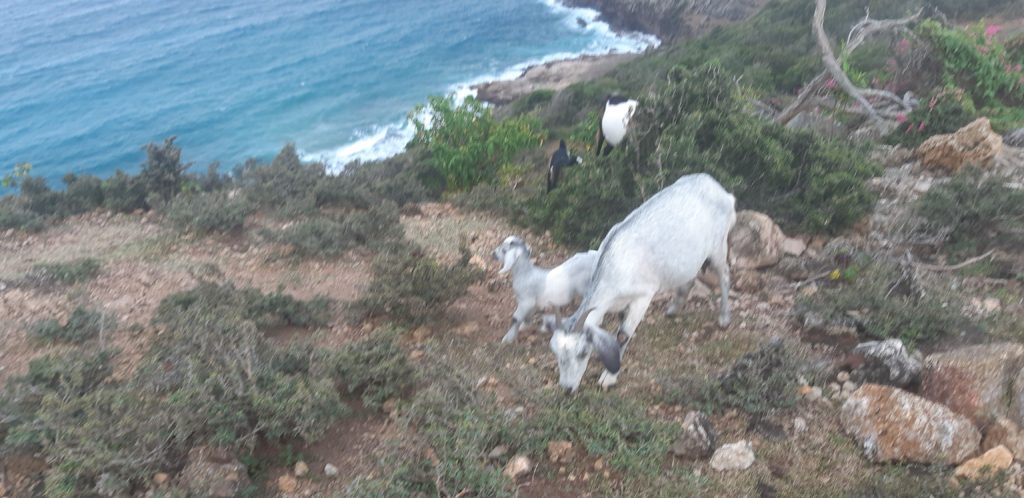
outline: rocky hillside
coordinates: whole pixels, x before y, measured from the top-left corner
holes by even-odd
[[[568,5],[593,8],[601,12],[601,19],[607,22],[615,29],[637,31],[654,34],[665,42],[695,37],[720,24],[741,20],[750,16],[766,3],[766,0],[567,0]]]

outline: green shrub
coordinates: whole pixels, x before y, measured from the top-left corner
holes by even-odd
[[[379,408],[386,400],[400,396],[412,387],[414,371],[406,360],[406,355],[395,343],[397,333],[393,331],[376,331],[372,336],[347,346],[335,358],[338,375],[345,383],[349,393],[359,393],[365,405],[372,408]]]
[[[975,101],[991,105],[1018,105],[1024,102],[1024,59],[1011,59],[1005,48],[995,37],[986,35],[985,26],[982,22],[966,30],[945,27],[932,19],[921,23],[917,30],[918,34],[932,45],[942,61],[945,80],[968,90]]]
[[[377,162],[365,163],[352,163],[346,166],[344,170],[336,175],[327,175],[320,179],[315,188],[315,202],[318,207],[329,207],[347,209],[366,209],[384,200],[392,201],[400,207],[410,203],[415,203],[438,199],[443,189],[443,183],[439,188],[431,189],[425,185],[432,182],[430,177],[436,173],[416,151],[411,151]]]
[[[0,198],[0,230],[23,230],[27,232],[39,232],[45,227],[43,218],[36,214],[18,207],[12,202],[5,202]]]
[[[261,209],[285,218],[315,213],[316,207],[315,193],[317,185],[325,176],[324,165],[317,163],[306,164],[301,161],[293,144],[287,144],[272,161],[270,165],[261,164],[253,160],[247,162],[235,171],[236,181],[245,193],[248,200]]]
[[[927,106],[919,106],[906,116],[906,120],[897,127],[886,139],[889,144],[900,144],[916,147],[933,135],[950,133],[955,132],[975,119],[976,113],[972,100],[961,88],[941,89],[929,101]]]
[[[243,196],[232,196],[224,192],[212,192],[210,193],[188,194],[181,194],[173,200],[165,214],[166,220],[179,229],[202,235],[207,235],[213,233],[227,233],[241,229],[248,214],[252,212],[252,207]]]
[[[511,102],[505,107],[498,109],[503,116],[519,116],[530,112],[551,102],[556,92],[548,89],[540,89],[522,96]]]
[[[105,180],[102,186],[104,197],[104,207],[112,211],[126,213],[147,209],[145,185],[136,177],[117,170],[113,176]]]
[[[926,220],[927,224],[924,229],[928,234],[945,242],[944,250],[953,257],[961,259],[977,255],[992,247],[1019,248],[1024,241],[1024,191],[1005,186],[1005,179],[994,176],[987,177],[977,168],[966,168],[945,183],[935,186],[917,201],[916,212]]]
[[[154,320],[160,322],[170,321],[174,316],[192,310],[205,310],[211,313],[218,311],[239,314],[242,319],[253,322],[261,331],[283,326],[318,327],[326,325],[329,313],[329,300],[324,297],[318,297],[308,301],[300,301],[279,291],[269,294],[265,294],[254,288],[237,289],[231,283],[220,285],[204,281],[192,289],[169,296],[160,303],[157,309]]]
[[[72,285],[94,279],[99,275],[101,264],[99,260],[92,258],[81,258],[65,262],[43,263],[36,264],[26,276],[26,280],[38,286],[63,285]]]
[[[181,148],[173,144],[176,137],[168,137],[161,146],[153,143],[144,147],[147,157],[141,168],[138,179],[147,195],[153,195],[161,203],[170,202],[182,189],[186,171],[192,163],[182,164],[181,159]],[[149,207],[154,207],[148,201]]]
[[[350,212],[339,221],[324,216],[316,217],[295,223],[277,233],[266,232],[271,239],[290,245],[293,249],[293,255],[300,257],[330,257],[339,255],[357,246],[377,248],[401,239],[405,233],[399,219],[398,207],[388,200],[374,205],[367,209]]]
[[[493,181],[499,169],[513,160],[513,156],[528,147],[542,143],[545,135],[538,121],[528,116],[520,116],[498,121],[492,115],[492,111],[474,98],[468,98],[460,105],[455,104],[454,96],[444,97],[433,96],[429,98],[430,126],[417,117],[412,118],[417,133],[410,145],[423,147],[429,152],[431,165],[443,175],[447,190],[458,191],[468,189],[479,183]],[[419,108],[411,115],[418,116],[422,114],[423,108]]]
[[[63,327],[56,319],[46,319],[35,322],[29,329],[29,336],[37,340],[45,342],[65,342],[79,344],[98,336],[103,328],[109,325],[108,319],[100,312],[79,306],[75,308]]]
[[[62,201],[62,211],[64,215],[71,215],[89,212],[103,206],[104,200],[103,183],[99,178],[92,176],[79,176],[69,172],[63,179],[66,186]]]
[[[451,266],[442,265],[429,256],[424,254],[421,248],[404,244],[394,244],[389,247],[383,248],[373,260],[373,279],[362,297],[350,305],[350,316],[356,321],[382,317],[399,324],[413,326],[436,321],[445,316],[447,308],[457,299],[465,294],[468,286],[482,277],[482,272],[468,264],[468,260]]]
[[[903,263],[872,255],[859,255],[849,267],[839,272],[840,277],[811,296],[799,301],[799,306],[805,310],[821,313],[826,320],[837,323],[852,323],[864,339],[900,338],[910,347],[933,342],[939,339],[979,328],[960,313],[963,308],[962,298],[945,287],[924,281]]]

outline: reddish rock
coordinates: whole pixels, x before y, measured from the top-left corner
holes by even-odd
[[[997,472],[1008,469],[1013,462],[1013,455],[1005,446],[997,446],[981,455],[965,462],[956,468],[954,472],[954,477],[969,479],[975,479],[989,475],[993,475]]]
[[[1024,458],[1024,434],[1019,425],[1004,417],[997,417],[996,420],[983,429],[984,437],[982,442],[981,449],[986,451],[997,446],[1004,446],[1013,454]]]
[[[734,271],[758,269],[769,267],[778,263],[783,255],[782,248],[782,243],[785,237],[780,228],[767,215],[753,211],[745,210],[737,213],[737,219],[729,235],[731,266]]]
[[[925,398],[945,405],[954,411],[968,417],[979,427],[989,424],[998,416],[1007,414],[1011,401],[1009,396],[1011,384],[1024,363],[1024,346],[1011,343],[994,344],[966,347],[943,353],[932,354],[925,359],[926,367],[922,376],[920,395]]]
[[[568,463],[572,461],[573,457],[573,446],[571,442],[567,441],[551,441],[547,443],[547,454],[550,461],[554,463]]]
[[[941,405],[893,387],[871,384],[865,384],[852,394],[843,405],[840,412],[840,420],[845,431],[856,439],[863,447],[866,457],[877,462],[897,461],[930,464],[958,464],[978,451],[981,436],[970,420]]]
[[[930,138],[920,145],[917,150],[917,154],[923,166],[928,169],[939,170],[948,173],[955,173],[964,166],[971,165],[982,167],[987,167],[995,156],[1003,149],[1003,138],[993,131],[988,118],[983,117],[971,123],[952,134],[937,135]]]

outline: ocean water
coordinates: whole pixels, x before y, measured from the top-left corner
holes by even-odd
[[[174,135],[185,159],[200,168],[219,160],[223,172],[251,157],[269,159],[287,142],[294,142],[307,158],[321,158],[337,168],[354,159],[372,160],[400,152],[413,133],[405,115],[428,96],[454,92],[464,97],[472,83],[517,77],[527,65],[578,54],[642,50],[658,41],[642,34],[616,35],[588,9],[568,9],[551,0],[444,0],[430,3],[422,0],[118,0],[2,0],[0,12],[0,174],[9,173],[15,163],[32,162],[34,175],[45,176],[55,188],[66,172],[109,176],[117,168],[135,172],[144,158],[143,145]]]

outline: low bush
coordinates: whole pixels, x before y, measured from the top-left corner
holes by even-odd
[[[280,350],[273,348],[260,330],[277,323],[308,324],[313,322],[308,305],[279,294],[264,295],[254,291],[234,291],[232,286],[201,285],[196,289],[167,297],[160,305],[155,320],[162,330],[129,378],[117,381],[110,377],[112,353],[73,352],[32,361],[27,375],[10,379],[0,400],[0,434],[5,434],[4,447],[37,450],[50,464],[44,483],[46,496],[85,496],[108,491],[116,495],[129,495],[144,490],[154,472],[177,467],[192,446],[209,444],[236,451],[252,451],[258,439],[312,441],[321,436],[332,421],[348,412],[335,386],[343,382],[334,371],[333,353],[310,346],[295,346]]]
[[[236,183],[243,191],[248,201],[260,209],[284,218],[316,213],[316,202],[315,193],[317,185],[326,175],[324,167],[321,163],[303,163],[299,157],[294,145],[289,143],[278,154],[268,166],[251,159],[234,171]]]
[[[387,331],[377,330],[369,337],[345,347],[334,359],[338,375],[345,383],[349,393],[358,393],[366,407],[379,408],[387,400],[401,396],[413,386],[414,371],[407,361],[405,353],[396,345],[397,331]]]
[[[278,242],[290,245],[296,257],[328,257],[337,256],[357,246],[365,246],[374,249],[399,241],[404,235],[397,206],[389,201],[383,201],[364,210],[351,211],[338,220],[325,216],[320,216],[297,222],[278,232],[265,232],[268,237]]]
[[[926,106],[919,106],[906,116],[906,120],[885,138],[889,144],[901,144],[913,147],[917,146],[933,135],[951,133],[956,131],[974,120],[977,112],[971,99],[962,89],[956,88],[939,90],[928,102]]]
[[[35,322],[29,329],[29,336],[39,341],[48,342],[62,342],[80,344],[98,336],[105,327],[109,327],[115,323],[100,312],[79,306],[75,308],[64,325],[61,325],[59,321],[54,319],[46,319]]]
[[[72,285],[94,279],[98,276],[101,268],[101,262],[94,258],[82,258],[64,262],[40,263],[35,265],[25,278],[28,282],[37,286]]]
[[[350,317],[357,322],[375,318],[383,318],[401,325],[414,326],[437,321],[445,316],[447,309],[454,301],[465,294],[468,286],[482,278],[482,271],[468,264],[468,258],[454,266],[443,265],[424,253],[421,248],[403,243],[398,243],[381,249],[372,264],[373,276],[369,286],[362,297],[349,306]]]
[[[137,210],[148,209],[146,201],[147,194],[144,184],[135,176],[129,175],[118,169],[113,176],[104,181],[103,186],[104,199],[103,206],[112,211],[124,213],[130,213]]]
[[[265,294],[254,288],[237,289],[233,284],[217,284],[204,281],[192,289],[174,294],[164,299],[157,308],[154,320],[161,322],[170,321],[173,316],[197,309],[213,313],[219,310],[227,312],[237,312],[242,319],[254,323],[261,331],[283,326],[318,327],[326,325],[329,315],[329,300],[324,297],[318,297],[308,301],[302,301],[278,291],[273,293]]]
[[[185,171],[191,167],[191,163],[181,163],[181,149],[174,144],[175,137],[166,138],[162,145],[151,143],[144,147],[147,157],[140,170],[138,181],[146,194],[157,201],[151,202],[147,198],[147,205],[153,208],[155,203],[164,204],[169,202],[181,191],[186,178]]]
[[[214,233],[226,233],[242,229],[246,216],[252,212],[252,207],[243,196],[232,196],[225,192],[217,192],[179,195],[172,201],[165,214],[165,219],[172,225],[179,229],[201,235],[206,235]]]
[[[933,187],[917,201],[916,211],[927,222],[923,229],[930,237],[944,242],[943,250],[955,259],[964,259],[981,253],[991,248],[1021,248],[1024,240],[1024,191],[1005,186],[1006,179],[995,176],[987,176],[977,168],[968,168],[959,172],[947,182]]]
[[[898,338],[911,347],[934,341],[941,338],[976,330],[981,326],[970,321],[962,314],[963,305],[962,297],[949,291],[947,286],[927,281],[905,262],[871,255],[858,255],[846,269],[834,273],[835,279],[812,296],[799,301],[798,305],[803,309],[819,313],[828,321],[853,324],[864,340],[873,339]]]
[[[416,134],[410,146],[422,147],[429,152],[431,165],[444,177],[446,190],[457,191],[468,189],[479,183],[493,181],[499,169],[513,160],[513,156],[526,148],[543,142],[545,134],[537,119],[527,116],[518,116],[499,121],[494,118],[491,109],[471,97],[457,106],[453,96],[443,97],[434,96],[429,98],[430,125],[419,117],[425,109],[419,108],[412,113]]]
[[[28,232],[37,232],[42,230],[45,226],[44,219],[37,214],[23,209],[17,206],[12,202],[5,202],[0,198],[0,230],[22,230]]]
[[[410,203],[415,203],[438,199],[443,191],[443,178],[433,178],[439,174],[426,164],[427,160],[414,150],[378,162],[366,163],[352,163],[346,166],[344,170],[336,175],[328,175],[320,179],[315,188],[314,194],[316,206],[346,209],[366,209],[385,200],[393,202],[400,207]],[[426,185],[436,185],[432,189]]]
[[[730,408],[740,410],[758,420],[794,406],[798,400],[797,393],[798,382],[797,378],[801,373],[801,366],[795,355],[779,340],[773,340],[756,351],[744,355],[715,378],[689,386],[684,386],[676,392],[682,394],[679,399],[670,399],[670,402],[681,403],[696,399],[710,412],[721,412]],[[697,392],[688,392],[695,387]]]

